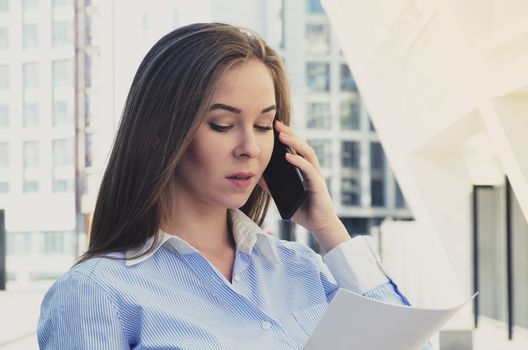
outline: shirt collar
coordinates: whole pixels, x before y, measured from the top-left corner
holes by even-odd
[[[251,256],[254,247],[256,246],[265,258],[274,263],[281,265],[272,236],[261,229],[252,219],[247,216],[240,209],[228,209],[232,223],[232,230],[237,249]],[[130,258],[139,255],[149,250],[155,240],[154,236],[148,239],[141,248],[126,251],[126,265],[131,266],[146,260],[156,253],[161,246],[166,245],[180,254],[200,253],[200,252],[184,240],[178,236],[167,233],[160,229],[158,233],[161,239],[156,247],[150,252],[137,258]]]

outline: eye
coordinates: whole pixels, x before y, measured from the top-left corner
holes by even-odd
[[[230,125],[220,125],[210,122],[209,125],[211,129],[220,132],[224,132],[232,128],[234,126]]]
[[[262,132],[271,131],[273,130],[273,126],[269,126],[255,125],[255,128]]]

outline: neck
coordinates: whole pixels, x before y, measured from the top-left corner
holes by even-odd
[[[195,248],[203,253],[215,253],[235,248],[235,243],[230,224],[227,217],[228,213],[226,208],[212,207],[204,205],[189,205],[189,202],[184,205],[178,205],[175,203],[170,217],[162,223],[161,229],[166,232],[178,236],[186,241]]]

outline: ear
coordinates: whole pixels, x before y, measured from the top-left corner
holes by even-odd
[[[262,176],[258,182],[258,185],[267,193],[271,195],[268,187],[266,182],[265,181],[264,177]]]

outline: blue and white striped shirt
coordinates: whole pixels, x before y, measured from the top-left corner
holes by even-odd
[[[232,282],[227,280],[201,253],[179,237],[162,232],[163,238],[156,250],[145,256],[130,260],[112,260],[101,257],[88,260],[74,267],[54,283],[43,300],[38,327],[38,340],[41,349],[265,349],[301,349],[339,287],[346,288],[375,299],[401,304],[410,305],[383,271],[376,256],[360,236],[339,245],[322,258],[304,245],[294,242],[283,241],[265,233],[249,218],[239,210],[230,210],[234,238],[237,246]],[[116,257],[135,256],[139,251],[111,254]],[[141,250],[150,247],[151,240]]]

